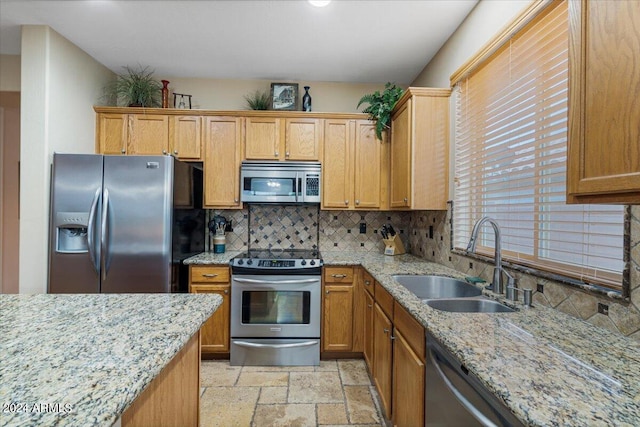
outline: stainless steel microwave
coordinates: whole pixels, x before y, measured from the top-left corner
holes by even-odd
[[[321,164],[316,162],[292,162],[286,161],[278,162],[244,161],[241,167],[241,201],[249,203],[320,203],[321,189]]]

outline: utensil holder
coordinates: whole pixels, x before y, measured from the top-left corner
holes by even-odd
[[[385,244],[384,255],[399,255],[405,253],[405,248],[400,238],[397,234],[387,239],[382,239]]]

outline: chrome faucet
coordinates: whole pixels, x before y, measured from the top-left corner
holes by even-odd
[[[507,277],[507,286],[515,287],[515,280],[502,266],[501,243],[501,232],[498,224],[492,217],[485,216],[476,222],[473,228],[470,240],[467,247],[466,252],[471,253],[475,252],[479,232],[482,226],[485,222],[489,222],[493,227],[495,238],[495,265],[492,284],[488,289],[496,293],[501,294],[506,290],[502,278],[503,272]]]

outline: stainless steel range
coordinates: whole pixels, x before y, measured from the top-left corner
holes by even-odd
[[[319,365],[320,349],[321,273],[323,262],[318,251],[296,250],[251,250],[231,260],[232,281],[231,288],[231,338],[230,361],[231,365],[267,365],[284,366]]]

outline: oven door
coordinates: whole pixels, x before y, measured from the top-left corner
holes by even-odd
[[[320,276],[266,275],[234,275],[232,279],[231,312],[231,338],[320,338],[321,280]]]

